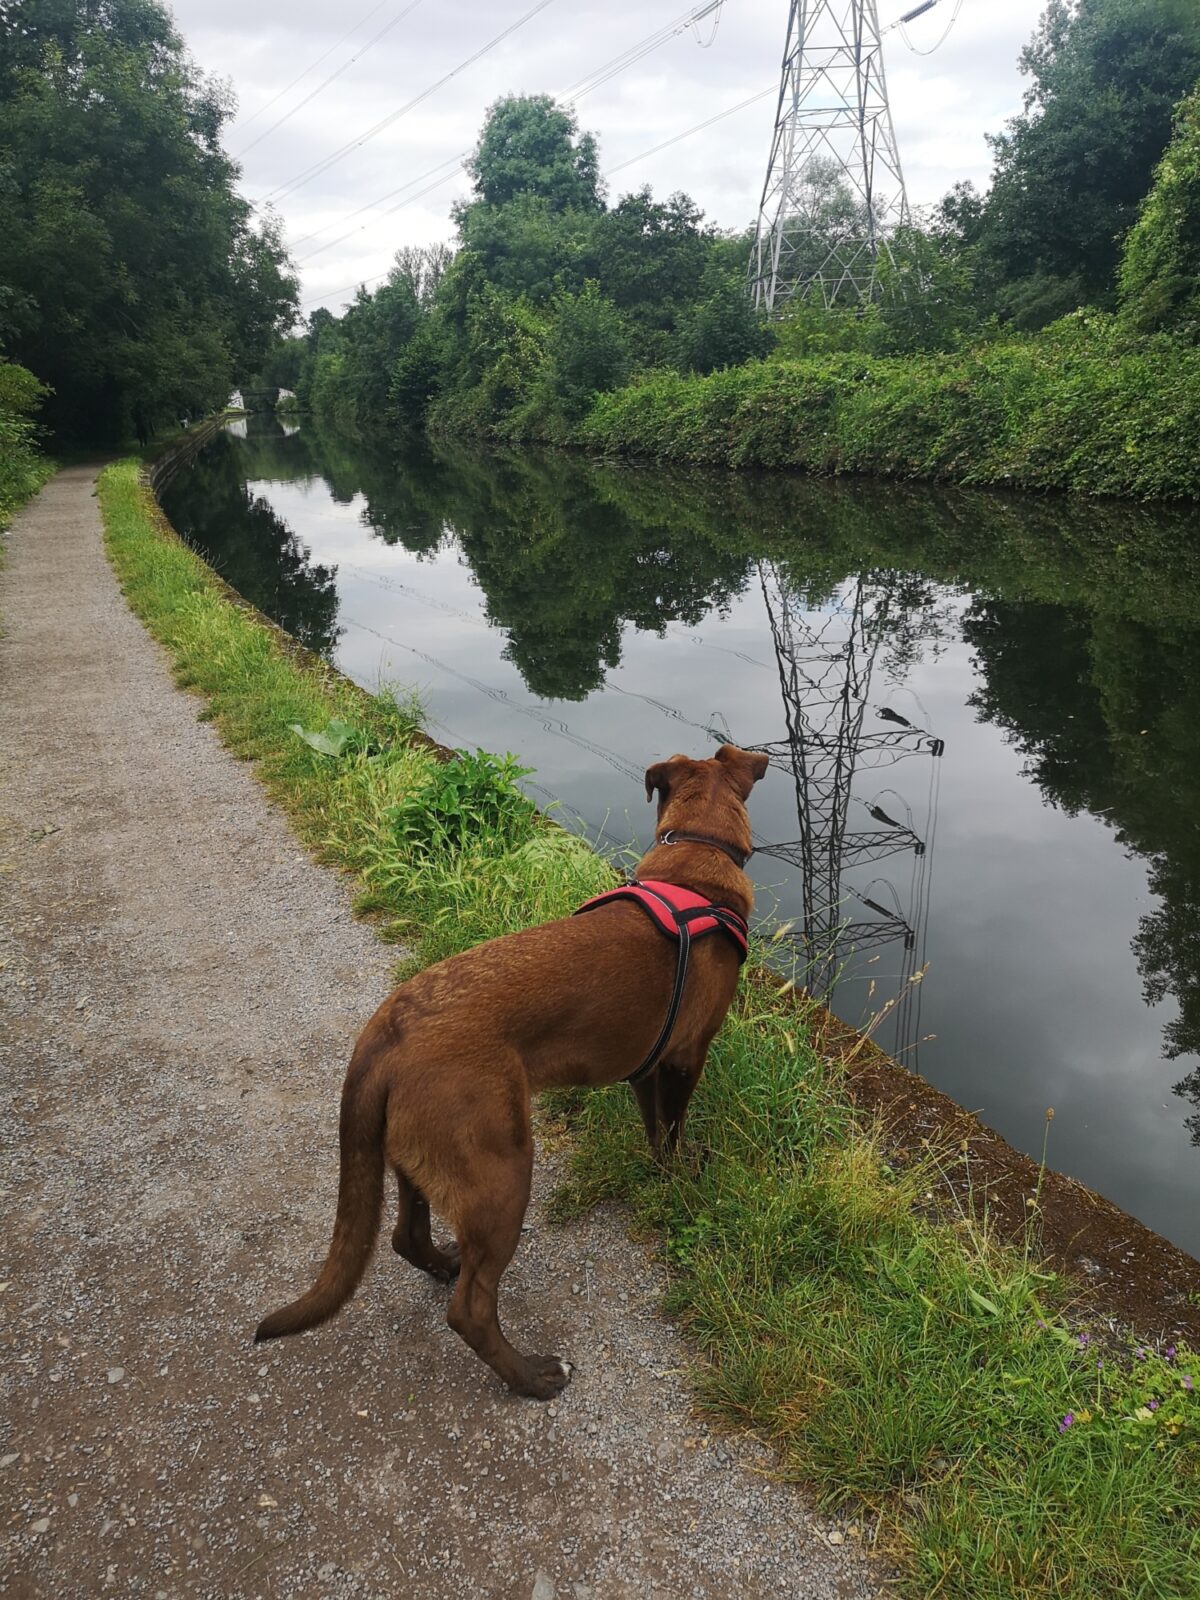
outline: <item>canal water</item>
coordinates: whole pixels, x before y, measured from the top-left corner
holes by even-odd
[[[514,752],[535,771],[530,792],[612,851],[647,842],[654,823],[639,780],[646,765],[678,751],[701,756],[723,738],[769,751],[772,767],[750,802],[759,850],[751,865],[764,924],[785,930],[778,947],[841,1014],[1028,1153],[1040,1155],[1047,1107],[1054,1107],[1049,1162],[1093,1186],[1196,1255],[1200,1239],[1200,512],[893,485],[606,464],[564,454],[369,444],[319,429],[252,417],[219,434],[163,494],[172,522],[243,595],[362,684],[394,683],[420,690],[433,735],[454,746]]]

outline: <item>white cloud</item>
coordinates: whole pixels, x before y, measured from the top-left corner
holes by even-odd
[[[349,231],[350,237],[301,263],[302,299],[338,298],[348,284],[383,273],[398,246],[451,237],[450,204],[469,187],[460,173],[422,197],[419,186],[340,226],[348,215],[473,144],[487,106],[506,92],[564,92],[645,36],[687,14],[685,0],[611,0],[605,5],[553,0],[540,14],[390,127],[278,201],[290,240],[329,230],[296,252],[299,257]],[[1045,0],[967,0],[945,45],[929,58],[909,53],[897,30],[885,38],[892,115],[912,202],[931,203],[960,178],[985,183],[990,166],[985,137],[1019,109],[1023,88],[1016,57],[1036,25]],[[422,0],[326,89],[245,155],[243,189],[259,201],[399,109],[529,9],[534,0]],[[412,0],[356,0],[337,11],[313,0],[174,0],[177,23],[202,69],[232,81],[241,109],[225,140],[232,154],[243,150],[403,11]],[[771,85],[777,79],[787,19],[786,0],[726,0],[715,40],[703,49],[690,29],[579,102],[580,122],[599,136],[602,168],[618,165]],[[768,153],[775,104],[770,96],[709,129],[623,169],[611,185],[615,194],[649,183],[658,194],[684,189],[723,227],[744,227],[754,218]],[[929,48],[945,28],[953,0],[945,1],[909,29],[914,47]],[[331,54],[261,116],[254,114],[327,50]],[[884,25],[903,9],[900,1],[879,8]],[[711,33],[711,19],[698,26],[702,40]]]

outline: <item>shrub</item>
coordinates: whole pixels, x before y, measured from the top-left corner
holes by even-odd
[[[48,464],[38,451],[37,444],[40,431],[33,419],[42,399],[49,391],[25,368],[0,356],[0,528],[5,526],[12,512],[40,486],[47,474]]]

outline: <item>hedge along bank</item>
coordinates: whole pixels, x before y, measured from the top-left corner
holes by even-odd
[[[664,1174],[649,1163],[632,1100],[621,1092],[561,1096],[555,1108],[572,1122],[571,1174],[558,1199],[563,1212],[607,1196],[628,1202],[638,1225],[656,1232],[672,1268],[671,1308],[687,1322],[703,1354],[696,1376],[703,1402],[732,1425],[752,1425],[776,1441],[783,1470],[811,1484],[826,1504],[866,1507],[901,1566],[908,1594],[973,1597],[1186,1595],[1200,1590],[1200,1364],[1183,1343],[1133,1351],[1066,1316],[1071,1290],[1035,1250],[1037,1214],[1017,1248],[995,1242],[982,1204],[938,1220],[931,1215],[940,1156],[899,1161],[854,1112],[836,1052],[818,1047],[817,1016],[777,993],[779,978],[762,966],[749,977],[715,1046],[696,1102],[688,1154]],[[237,598],[172,534],[133,460],[104,472],[100,492],[110,554],[132,607],[171,654],[178,680],[206,696],[206,710],[233,751],[257,761],[260,778],[319,856],[355,876],[359,909],[379,915],[383,934],[409,946],[402,971],[539,920],[563,915],[611,881],[611,869],[582,841],[546,823],[515,788],[516,764],[481,755],[450,760],[417,734],[414,711],[393,695],[370,696],[298,647]]]
[[[881,358],[847,350],[797,360],[771,359],[718,371],[706,377],[659,373],[597,398],[574,434],[574,442],[597,451],[734,466],[788,467],[823,473],[853,473],[1140,498],[1200,498],[1200,349],[1163,336],[1132,340],[1113,318],[1081,311],[1038,335],[979,344],[954,353]]]

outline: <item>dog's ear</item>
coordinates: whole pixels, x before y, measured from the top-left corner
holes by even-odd
[[[746,751],[729,744],[724,744],[718,749],[715,759],[721,762],[728,770],[727,775],[740,799],[746,800],[754,784],[764,776],[769,766],[768,756],[760,752]]]
[[[679,755],[675,755],[666,761],[653,764],[645,771],[646,800],[650,801],[657,790],[662,803],[668,799],[671,783],[678,774],[679,764],[687,759]]]

